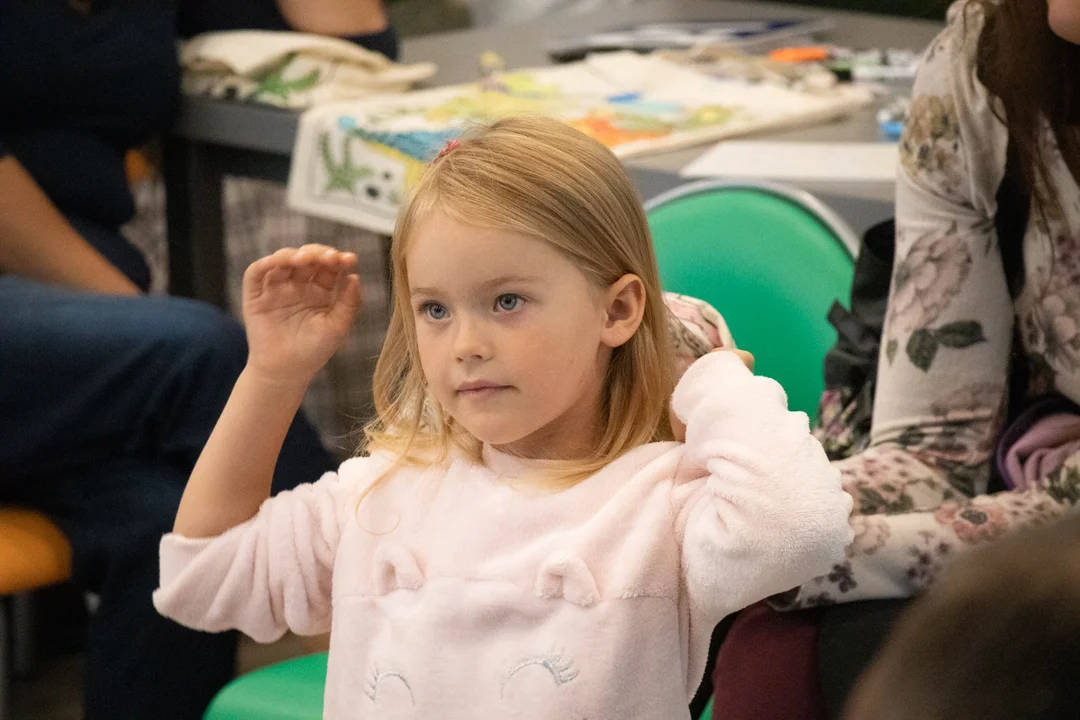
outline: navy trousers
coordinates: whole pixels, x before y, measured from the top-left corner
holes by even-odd
[[[236,645],[235,633],[207,634],[188,630],[156,614],[150,600],[158,581],[158,542],[170,530],[186,480],[247,358],[243,327],[224,313],[200,303],[176,298],[125,298],[76,292],[0,275],[0,503],[17,503],[44,511],[65,532],[72,543],[75,581],[80,588],[100,595],[101,603],[90,619],[85,703],[87,720],[197,720],[214,694],[233,674]],[[316,479],[337,464],[303,416],[297,416],[288,435],[274,476],[274,492]]]

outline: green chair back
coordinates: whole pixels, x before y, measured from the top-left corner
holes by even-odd
[[[322,720],[327,666],[327,653],[320,653],[286,661],[239,676],[217,694],[204,716],[204,720]]]
[[[839,217],[808,193],[781,184],[705,181],[685,185],[650,201],[646,206],[664,289],[706,300],[722,313],[739,347],[755,354],[757,373],[778,380],[787,392],[791,409],[805,411],[813,420],[823,385],[823,359],[837,335],[825,318],[834,300],[845,303],[850,291],[858,237]]]

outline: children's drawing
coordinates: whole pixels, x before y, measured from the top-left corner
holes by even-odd
[[[738,134],[836,117],[869,100],[842,92],[808,93],[786,88],[718,80],[659,58],[617,53],[592,57],[579,63],[499,74],[474,83],[312,108],[303,115],[290,178],[289,205],[301,211],[385,233],[391,233],[398,208],[427,165],[447,143],[473,126],[517,115],[544,115],[557,117],[609,147],[619,157],[704,143]]]

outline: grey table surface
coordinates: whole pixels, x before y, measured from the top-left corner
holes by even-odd
[[[922,50],[942,28],[942,23],[773,3],[739,2],[732,0],[624,0],[601,12],[559,15],[531,24],[526,29],[499,27],[462,31],[405,41],[402,60],[406,62],[429,60],[439,65],[439,73],[432,79],[436,85],[466,82],[477,78],[479,53],[488,50],[496,52],[513,68],[548,64],[544,45],[549,38],[565,34],[592,31],[621,24],[665,20],[671,21],[804,18],[831,20],[834,28],[818,36],[825,42],[856,48],[898,48]],[[762,137],[780,141],[850,142],[880,140],[875,116],[880,104],[875,104],[840,121],[767,134]],[[893,202],[893,183],[799,183],[815,194],[845,196]],[[628,160],[630,166],[675,174],[707,148],[697,147],[684,150],[636,157]]]
[[[505,60],[508,67],[525,67],[551,64],[544,49],[547,39],[566,34],[601,29],[627,23],[657,21],[792,18],[829,19],[835,24],[832,30],[820,34],[822,41],[846,46],[921,49],[941,30],[941,23],[772,3],[740,2],[733,0],[621,0],[602,12],[557,15],[522,26],[499,26],[436,34],[406,39],[402,45],[402,62],[432,61],[438,66],[438,72],[427,84],[437,86],[471,81],[478,78],[480,53],[493,50]],[[286,154],[291,152],[298,116],[296,111],[200,98],[185,98],[174,132],[181,136],[238,147]],[[769,134],[776,139],[793,138],[828,141],[853,141],[878,139],[871,112],[863,112],[839,123]],[[678,170],[697,150],[655,155],[642,165],[669,171]],[[236,122],[216,122],[225,118]]]
[[[299,119],[299,112],[236,102],[186,97],[168,139],[166,157],[170,201],[169,220],[170,257],[176,268],[173,279],[177,291],[223,304],[220,205],[220,179],[228,173],[285,181]],[[941,23],[774,3],[727,0],[616,0],[603,11],[554,15],[525,25],[478,28],[406,39],[402,46],[402,62],[433,61],[439,69],[428,85],[436,86],[472,81],[479,76],[478,60],[483,51],[497,52],[510,68],[549,65],[544,43],[557,36],[614,27],[628,23],[657,21],[807,18],[832,20],[833,28],[819,35],[821,41],[854,47],[923,49],[941,29]],[[892,213],[893,183],[842,183],[806,182],[798,184],[834,207],[859,233]],[[761,135],[763,139],[834,142],[879,140],[874,105],[839,121]],[[677,172],[706,148],[700,147],[631,158],[627,163],[646,199],[683,182]]]
[[[656,21],[791,18],[831,19],[834,29],[821,34],[822,41],[854,47],[880,47],[922,49],[940,32],[941,23],[791,5],[723,0],[620,0],[602,12],[555,15],[524,26],[502,26],[466,30],[406,39],[401,50],[403,62],[433,61],[439,70],[428,84],[435,86],[476,80],[480,53],[490,50],[502,56],[509,67],[525,67],[549,64],[544,44],[550,38],[571,33],[596,30],[625,23]],[[174,132],[180,136],[232,147],[288,155],[292,150],[298,119],[296,111],[197,98],[186,98]],[[763,135],[767,139],[833,142],[879,140],[874,105],[839,121]],[[816,183],[801,183],[812,192],[888,201],[892,199],[892,183]],[[705,150],[699,147],[629,159],[632,166],[674,174]]]

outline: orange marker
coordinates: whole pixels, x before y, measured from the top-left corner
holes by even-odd
[[[808,46],[806,47],[792,47],[775,49],[769,53],[769,58],[775,61],[792,63],[815,62],[826,61],[829,57],[829,52],[827,48],[819,46]]]

